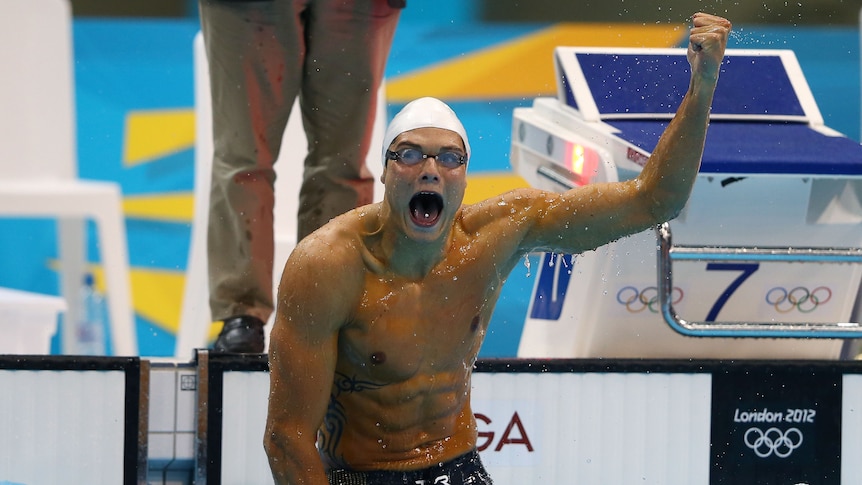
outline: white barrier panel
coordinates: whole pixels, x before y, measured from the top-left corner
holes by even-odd
[[[472,403],[480,431],[480,454],[495,483],[499,485],[517,485],[527,483],[563,484],[571,483],[658,484],[707,484],[709,479],[709,440],[710,376],[705,374],[576,373],[475,373]]]
[[[859,436],[859,430],[862,430],[862,375],[851,374],[843,376],[843,395],[841,417],[842,426],[841,445],[841,453],[842,459],[841,474],[849,484],[851,477],[858,477],[862,470],[860,466],[862,462],[862,441]]]
[[[222,465],[221,484],[232,484],[239,485],[259,483],[273,483],[270,467],[263,446],[263,440],[267,410],[269,387],[269,372],[257,372],[251,373],[234,371],[224,373],[223,415],[239,417],[243,419],[224,419],[222,429],[222,442],[221,447]]]
[[[856,485],[862,468],[862,361],[785,361],[527,360],[479,360],[474,373],[472,400],[479,431],[478,448],[496,485],[589,483],[613,485],[635,483],[668,485],[783,484]],[[175,385],[149,385],[157,373],[170,378],[164,366],[151,367],[148,361],[102,358],[82,360],[0,355],[0,482],[26,485],[63,484],[273,484],[262,445],[269,383],[266,356],[209,355],[203,350],[195,363],[199,379],[192,379],[191,367],[177,368]],[[147,476],[147,421],[151,415],[159,422],[193,414],[191,399],[171,399],[176,384],[182,393],[197,389],[197,430],[176,421],[177,438],[193,433],[196,449],[194,465],[189,451],[178,450],[172,466],[163,451],[154,448]],[[170,435],[170,423],[153,423],[159,434]]]
[[[479,447],[483,462],[497,485],[532,483],[606,483],[707,484],[709,475],[709,376],[704,374],[537,374],[477,373],[474,377],[473,406],[479,428]],[[262,447],[269,383],[268,372],[224,372],[220,484],[229,485],[272,483],[268,462]]]
[[[862,473],[862,445],[857,438],[862,432],[862,362],[763,361],[759,362],[607,360],[512,360],[479,362],[473,376],[472,407],[478,423],[480,455],[496,485],[593,483],[597,484],[715,485],[731,483],[785,484],[810,483],[841,485],[855,484]],[[262,445],[268,392],[268,376],[265,358],[211,356],[206,372],[209,394],[200,404],[208,420],[205,444],[209,449],[203,475],[197,477],[209,484],[273,484]]]
[[[22,485],[78,484],[97,485],[137,484],[142,468],[139,459],[146,446],[139,442],[139,368],[137,359],[89,359],[81,363],[66,357],[48,360],[44,358],[14,358],[0,356],[0,479],[0,483],[9,482]]]

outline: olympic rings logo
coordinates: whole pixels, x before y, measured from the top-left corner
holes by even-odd
[[[747,430],[744,436],[745,443],[758,457],[765,458],[774,455],[780,458],[786,458],[803,443],[803,435],[801,431],[794,427],[783,431],[775,427],[768,428],[765,432],[755,426]]]
[[[632,286],[625,286],[619,290],[616,297],[619,304],[624,305],[629,313],[639,313],[647,309],[653,313],[658,313],[658,289],[654,286],[650,286],[640,290]],[[683,299],[683,290],[678,287],[674,287],[672,291],[672,302],[675,306]]]
[[[795,309],[802,313],[809,313],[813,311],[821,304],[825,304],[831,300],[832,295],[832,291],[829,287],[821,286],[817,287],[810,291],[806,287],[798,286],[788,291],[788,290],[782,287],[775,287],[768,291],[765,298],[767,303],[775,308],[778,313],[787,313]]]

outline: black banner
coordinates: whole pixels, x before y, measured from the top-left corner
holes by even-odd
[[[785,362],[736,367],[713,373],[712,385],[711,462],[710,485],[735,485],[740,484],[775,485],[840,485],[842,375],[839,369],[809,366],[804,364],[789,364]]]

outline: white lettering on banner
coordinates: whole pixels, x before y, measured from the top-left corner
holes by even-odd
[[[758,423],[778,423],[782,422],[803,423],[813,423],[816,415],[816,410],[810,409],[788,408],[784,413],[775,411],[771,411],[766,408],[760,410],[742,411],[735,409],[733,421],[739,423],[747,423],[751,422]]]
[[[734,422],[740,423],[757,422],[759,423],[764,422],[768,423],[783,422],[783,414],[779,412],[772,412],[765,408],[759,411],[741,411],[737,408],[734,413]]]
[[[812,409],[787,409],[785,416],[785,421],[789,422],[798,423],[814,423],[814,419],[816,415],[816,410]]]

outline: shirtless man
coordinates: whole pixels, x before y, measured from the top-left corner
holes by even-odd
[[[471,372],[507,274],[531,251],[548,251],[576,254],[674,218],[683,209],[696,178],[706,136],[710,108],[731,25],[724,18],[698,13],[694,17],[687,56],[692,70],[689,90],[639,177],[626,182],[588,185],[560,194],[529,188],[515,190],[473,205],[462,206],[470,148],[464,128],[449,107],[432,97],[413,101],[394,117],[384,139],[384,201],[345,213],[300,242],[285,265],[278,293],[276,319],[270,341],[271,388],[264,446],[277,484],[491,484],[476,452],[477,426],[470,406]]]

